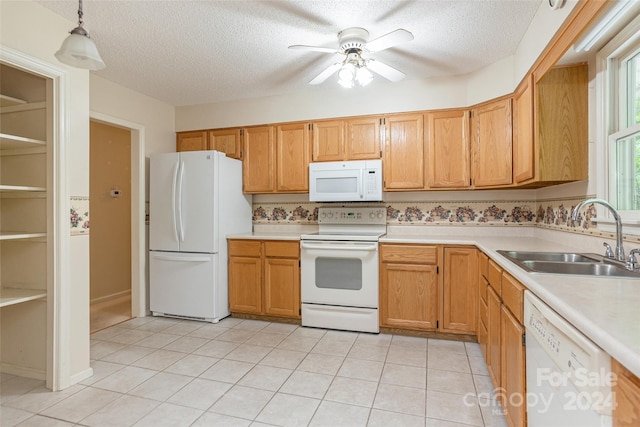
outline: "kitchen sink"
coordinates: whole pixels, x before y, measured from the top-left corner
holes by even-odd
[[[594,254],[554,252],[544,252],[510,251],[501,250],[496,251],[514,263],[527,271],[534,273],[580,275],[612,277],[623,277],[636,278],[640,279],[640,272],[627,270],[624,265],[600,255]]]

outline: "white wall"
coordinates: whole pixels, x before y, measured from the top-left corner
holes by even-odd
[[[59,142],[66,170],[60,175],[65,179],[61,184],[65,195],[88,196],[89,132],[89,71],[66,67],[53,57],[68,33],[77,23],[68,21],[36,3],[28,1],[2,1],[0,3],[0,41],[3,45],[48,63],[65,72],[69,98],[67,128],[62,131],[63,139]],[[87,236],[69,236],[69,202],[68,198],[60,201],[64,204],[61,210],[67,214],[61,218],[66,232],[60,238],[63,252],[56,254],[62,264],[62,283],[56,283],[56,290],[63,298],[60,309],[67,320],[65,324],[68,329],[61,331],[69,345],[61,350],[59,387],[63,388],[90,372],[89,355],[89,241]]]

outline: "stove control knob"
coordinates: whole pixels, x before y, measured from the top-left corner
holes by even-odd
[[[370,218],[373,219],[374,219],[376,215],[374,211],[371,211],[369,215]]]
[[[377,216],[378,219],[382,219],[383,217],[383,211],[378,211]]]
[[[326,213],[324,212],[323,211],[320,215],[320,218],[323,219],[326,217]]]
[[[327,218],[333,218],[333,214],[332,212],[328,212],[327,214]]]

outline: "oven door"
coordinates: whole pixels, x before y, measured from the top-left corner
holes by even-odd
[[[353,307],[378,308],[378,282],[379,278],[378,251],[378,242],[344,241],[301,241],[301,298],[303,303],[320,304]]]

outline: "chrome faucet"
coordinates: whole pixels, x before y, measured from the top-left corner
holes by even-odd
[[[630,271],[635,271],[640,269],[640,264],[637,260],[635,256],[636,254],[640,254],[640,249],[632,249],[629,254],[629,257],[627,261],[627,269],[632,270]]]
[[[580,210],[587,205],[595,203],[603,206],[609,209],[616,222],[616,239],[615,258],[617,261],[626,262],[625,253],[623,246],[623,239],[621,218],[613,206],[605,200],[597,198],[589,198],[579,203],[574,210],[571,217],[572,221],[577,221]]]

